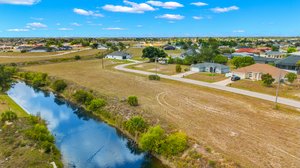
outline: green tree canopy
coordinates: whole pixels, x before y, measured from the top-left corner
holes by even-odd
[[[287,78],[288,82],[292,83],[297,79],[297,75],[294,73],[288,73],[288,75],[287,73],[285,77]]]
[[[154,126],[156,127],[150,127],[148,131],[141,136],[139,146],[140,144],[141,149],[145,150],[146,151],[159,153],[161,145],[162,144],[164,139],[165,139],[165,133],[163,129],[159,126]]]
[[[13,78],[13,76],[16,72],[17,71],[15,67],[9,67],[0,65],[0,91],[5,91],[9,88],[13,81],[12,76]]]
[[[228,62],[228,58],[222,55],[218,55],[213,59],[215,63],[224,64],[226,64]]]
[[[268,87],[270,87],[275,80],[268,72],[267,74],[263,74],[261,77],[262,80],[264,85]]]
[[[248,57],[248,56],[246,57],[234,57],[232,60],[232,64],[237,68],[239,68],[251,65],[255,63],[254,59],[252,57]]]
[[[164,50],[154,47],[147,47],[145,48],[144,48],[142,52],[143,52],[143,53],[142,57],[145,58],[149,58],[150,61],[153,62],[155,61],[155,58],[163,58],[167,57],[167,55]]]
[[[177,133],[172,134],[167,137],[165,141],[162,145],[162,151],[161,153],[168,156],[169,155],[176,155],[182,152],[186,149],[187,145],[187,138],[186,134],[185,134],[181,132],[177,132]]]
[[[289,47],[287,50],[288,54],[289,53],[297,52],[297,48],[293,47]]]
[[[148,126],[145,120],[140,116],[135,116],[131,118],[127,121],[126,120],[125,126],[128,131],[132,134],[135,134],[137,132],[142,133],[146,130]]]

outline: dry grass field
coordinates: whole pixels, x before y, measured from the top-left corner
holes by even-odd
[[[276,95],[277,84],[273,84],[271,87],[267,87],[263,86],[262,81],[241,80],[240,80],[229,85],[232,87],[239,88],[252,91],[263,93],[271,95]],[[288,98],[295,99],[300,101],[300,83],[299,81],[295,81],[294,84],[290,85],[286,84],[281,84],[279,91],[279,96]]]
[[[290,108],[283,105],[276,111],[273,103],[249,97],[181,83],[167,80],[155,81],[149,81],[146,77],[117,71],[110,68],[102,69],[101,64],[99,60],[91,60],[89,61],[82,61],[34,66],[24,68],[27,70],[45,72],[52,76],[56,76],[76,83],[94,90],[98,92],[109,96],[122,98],[131,95],[135,95],[139,98],[140,106],[137,107],[146,118],[150,118],[160,124],[168,123],[169,128],[181,130],[185,132],[203,146],[210,147],[215,156],[222,154],[226,158],[237,162],[244,167],[260,167],[297,168],[300,164],[300,111],[296,109]],[[106,62],[111,67],[114,62]]]
[[[48,60],[60,58],[70,58],[75,56],[78,55],[82,57],[94,55],[100,52],[104,52],[107,50],[102,50],[92,49],[88,50],[80,51],[63,55],[57,56],[38,55],[36,55],[41,53],[34,53],[35,55],[28,56],[30,55],[28,55],[23,58],[14,58],[14,56],[13,56],[9,58],[1,58],[0,56],[0,64],[3,63],[11,63],[26,62],[35,61]],[[44,56],[42,57],[33,58],[36,56]],[[46,54],[48,53],[44,53],[42,54]],[[23,53],[26,54],[28,53]]]
[[[176,68],[176,64],[165,64],[167,65],[157,63],[157,72],[161,74],[169,75],[173,75],[177,74],[176,71],[175,66]],[[129,68],[139,70],[141,70],[151,72],[156,72],[156,67],[155,63],[143,63],[141,64],[137,64],[130,66],[127,67]],[[185,68],[189,68],[189,66],[183,65],[181,65],[182,71],[183,72]]]
[[[129,48],[124,51],[128,53],[132,56],[132,59],[137,60],[143,60],[142,55],[143,55],[142,50],[143,52],[143,48]]]
[[[186,76],[185,77],[185,78],[197,80],[211,83],[217,82],[227,79],[224,74],[215,74],[203,72],[204,73],[197,73]]]

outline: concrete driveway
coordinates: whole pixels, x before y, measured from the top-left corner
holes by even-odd
[[[213,84],[222,86],[226,86],[230,84],[231,83],[233,83],[233,81],[231,81],[231,78],[230,78],[217,82],[213,83]]]
[[[230,87],[216,84],[193,80],[192,79],[182,78],[181,77],[158,74],[161,78],[187,83],[196,85],[204,87],[207,87],[220,90],[238,94],[252,97],[269,101],[274,102],[275,102],[275,96],[273,96],[256,92],[249,91]],[[115,69],[122,71],[140,74],[145,75],[155,75],[155,73],[148,72],[139,70],[129,69],[125,67],[127,66],[136,64],[138,63],[131,63],[127,64],[122,64],[115,67]],[[298,101],[280,97],[278,99],[278,103],[286,105],[297,108],[300,108],[300,102]]]

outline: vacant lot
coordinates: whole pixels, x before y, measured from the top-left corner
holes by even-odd
[[[279,110],[275,110],[272,103],[248,97],[196,86],[184,84],[177,82],[165,80],[159,81],[149,81],[147,77],[116,71],[108,68],[103,70],[100,65],[100,60],[94,60],[90,61],[82,61],[65,63],[34,66],[25,68],[26,70],[46,72],[50,75],[66,79],[87,87],[106,95],[122,98],[131,95],[135,95],[139,98],[141,114],[161,124],[168,123],[171,128],[184,131],[191,137],[201,144],[212,148],[215,155],[222,154],[227,158],[235,161],[246,167],[299,167],[300,163],[300,111],[290,108],[284,106],[280,106]]]
[[[197,73],[186,76],[184,77],[186,78],[202,81],[212,83],[221,81],[227,79],[224,74],[214,74],[216,73],[212,74],[213,73],[199,72],[201,73]]]
[[[161,74],[169,75],[173,75],[177,74],[176,71],[175,66],[176,68],[176,64],[167,64],[165,65],[157,63],[157,72]],[[141,70],[151,72],[156,72],[156,64],[154,63],[143,63],[141,64],[137,64],[130,66],[127,67],[129,68],[139,70]],[[183,65],[181,65],[182,71],[183,73],[184,71],[184,69],[189,68],[189,66]]]
[[[177,49],[175,50],[165,50],[165,51],[168,55],[175,56],[180,56],[181,54],[182,52],[183,54],[183,50]]]
[[[53,56],[41,55],[39,56],[44,56],[42,57],[38,57],[39,55],[29,56],[28,55],[23,58],[14,58],[14,56],[13,56],[9,58],[1,58],[0,56],[0,64],[3,63],[13,63],[26,62],[35,61],[48,60],[60,58],[70,58],[75,56],[78,55],[82,57],[94,55],[100,52],[104,52],[107,50],[103,50],[92,49],[88,50],[80,51],[63,55]]]
[[[262,81],[241,80],[240,80],[229,85],[232,87],[234,87],[252,91],[268,94],[272,95],[276,95],[277,84],[274,84],[270,87],[263,86]],[[290,85],[288,84],[281,84],[279,90],[279,96],[293,99],[300,100],[300,82],[297,81],[293,83],[295,84]]]
[[[132,59],[137,60],[143,60],[142,55],[143,55],[142,50],[143,52],[143,48],[129,48],[124,51],[128,53],[132,56]]]

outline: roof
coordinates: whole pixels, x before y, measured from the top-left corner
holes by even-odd
[[[281,73],[281,76],[284,77],[288,72],[284,70],[278,68],[271,65],[265,64],[257,64],[259,63],[255,64],[245,67],[234,70],[233,72],[244,73],[254,72],[259,73],[267,74],[268,72],[274,78],[278,78]]]
[[[30,49],[33,50],[51,50],[53,48],[48,47],[40,46]]]
[[[277,51],[270,51],[265,53],[268,55],[285,55],[285,53]]]
[[[128,56],[129,54],[125,52],[120,51],[116,51],[110,54],[107,55],[120,56]]]
[[[196,64],[193,64],[192,67],[200,68],[207,67],[217,67],[222,69],[226,68],[230,68],[229,67],[221,64],[213,63],[200,63]]]
[[[263,57],[257,56],[253,56],[254,61],[257,62],[255,61],[260,61],[273,62],[277,61],[280,59],[270,58]]]
[[[256,49],[252,48],[241,48],[239,49],[235,52],[240,53],[246,53],[244,52],[251,53],[260,53],[260,51]]]
[[[300,62],[300,55],[293,55],[289,56],[284,59],[276,61],[275,64],[278,65],[294,66],[296,66],[296,64],[299,60]]]

